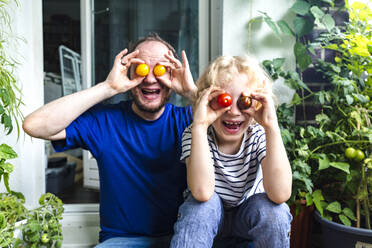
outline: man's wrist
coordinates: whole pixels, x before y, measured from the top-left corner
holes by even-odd
[[[108,81],[105,81],[98,84],[97,83],[97,87],[100,87],[100,91],[101,89],[105,97],[105,99],[111,98],[113,96],[118,94],[119,93],[120,93],[117,88],[116,90]]]

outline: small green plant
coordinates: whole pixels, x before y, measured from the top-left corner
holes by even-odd
[[[9,178],[14,166],[8,161],[17,157],[17,153],[8,144],[0,144],[0,182],[4,183],[6,192],[0,193],[0,247],[61,247],[62,239],[61,226],[58,221],[62,219],[63,205],[60,199],[49,193],[42,195],[39,201],[40,206],[34,209],[29,210],[24,206],[25,200],[23,194],[18,192],[12,191],[9,184]],[[20,90],[17,85],[17,81],[14,75],[15,70],[18,63],[8,55],[7,50],[9,43],[9,37],[11,37],[11,23],[7,8],[11,0],[0,0],[0,41],[0,125],[4,127],[5,134],[8,135],[14,131],[13,124],[15,122],[17,133],[19,136],[19,120],[23,120],[23,116],[19,109],[22,103]],[[22,239],[16,239],[14,234],[17,229],[22,231]],[[14,1],[17,5],[17,1]]]
[[[40,206],[27,212],[27,222],[21,227],[22,233],[22,239],[17,239],[15,242],[14,247],[61,247],[62,243],[62,234],[61,225],[58,221],[62,219],[62,214],[64,210],[62,201],[57,197],[50,193],[42,195],[39,201]]]

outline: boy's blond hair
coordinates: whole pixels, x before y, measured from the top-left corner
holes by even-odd
[[[244,57],[240,56],[220,56],[211,63],[204,71],[200,78],[196,82],[198,90],[197,91],[197,98],[199,98],[202,91],[212,86],[224,87],[229,84],[236,75],[243,73],[247,74],[249,79],[247,83],[247,87],[249,85],[250,89],[265,89],[273,98],[272,87],[272,80],[256,60],[251,57],[247,56]]]

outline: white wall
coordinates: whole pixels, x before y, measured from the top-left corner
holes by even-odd
[[[265,12],[276,21],[283,19],[289,22],[294,16],[288,13],[289,8],[294,4],[295,0],[267,0],[263,1],[257,0],[225,0],[223,3],[223,22],[222,55],[242,55],[249,54],[254,57],[260,62],[266,59],[271,59],[279,57],[285,58],[288,65],[287,69],[293,69],[295,64],[293,55],[294,37],[284,36],[281,41],[275,37],[273,33],[266,23],[262,22],[256,22],[252,24],[250,34],[248,28],[248,23],[250,19],[262,16],[260,12]],[[280,102],[286,102],[290,101],[293,92],[281,82],[274,85],[274,92],[277,96]]]
[[[8,49],[9,53],[16,57],[20,63],[17,69],[17,73],[16,77],[22,90],[24,106],[21,107],[21,111],[25,116],[42,105],[44,101],[43,92],[43,48],[42,25],[42,0],[18,0],[20,6],[16,7],[14,3],[8,8],[12,18],[12,27],[14,35],[25,39],[25,42],[21,41],[17,43],[13,42]],[[45,190],[45,167],[44,142],[36,139],[32,139],[21,131],[20,137],[17,142],[16,130],[9,136],[0,135],[0,143],[6,143],[14,148],[20,157],[9,161],[14,165],[15,169],[10,178],[10,185],[12,190],[22,192],[26,198],[26,204],[29,206],[35,206],[39,197]],[[0,192],[4,191],[3,185]]]

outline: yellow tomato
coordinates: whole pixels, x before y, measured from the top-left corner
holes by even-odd
[[[145,77],[147,74],[148,76],[149,71],[149,67],[148,65],[143,63],[144,64],[139,64],[136,68],[136,73],[138,76]]]
[[[166,68],[162,65],[156,65],[153,70],[153,74],[154,72],[155,76],[159,76],[157,77],[164,75],[165,71],[166,73]]]

